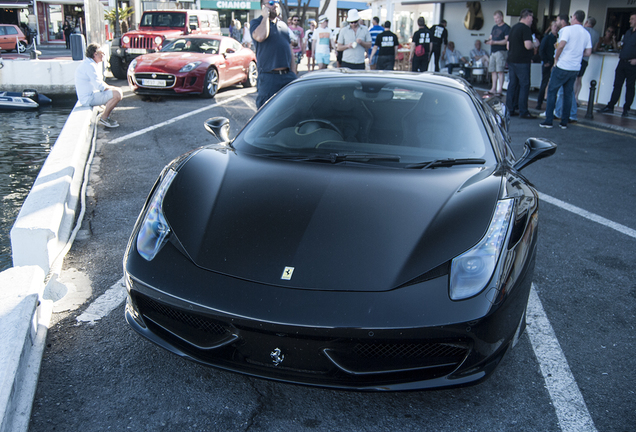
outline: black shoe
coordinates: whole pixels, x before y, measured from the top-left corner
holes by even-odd
[[[567,129],[567,124],[561,124],[558,126],[562,129]]]
[[[538,104],[535,109],[541,111],[542,111],[542,104]]]
[[[553,124],[551,123],[543,122],[538,125],[542,128],[549,128],[547,129],[553,128]]]
[[[510,113],[510,115],[511,117],[518,116],[520,115],[518,113],[513,111],[514,112]]]
[[[614,112],[614,108],[607,105],[603,108],[598,110],[597,112],[602,113],[612,113]]]
[[[625,109],[624,108],[621,116],[622,117],[629,117],[629,110]]]
[[[537,117],[532,114],[528,112],[520,116],[520,118],[525,119],[536,119]]]

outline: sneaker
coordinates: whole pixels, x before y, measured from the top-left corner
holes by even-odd
[[[520,115],[520,118],[525,119],[534,119],[538,118],[529,112],[527,112],[522,115]]]
[[[614,112],[614,108],[609,106],[610,105],[606,105],[604,108],[597,110],[597,112],[602,113],[612,113]]]
[[[546,112],[543,112],[539,114],[539,117],[542,118],[546,118]]]
[[[624,109],[621,116],[624,117],[629,117],[629,110]]]
[[[119,126],[118,122],[109,118],[100,118],[100,123],[105,126],[111,128],[115,128]]]
[[[542,128],[549,128],[547,129],[553,128],[553,124],[551,123],[543,122],[538,125]]]
[[[559,127],[562,129],[567,129],[567,125],[561,124],[559,124]]]

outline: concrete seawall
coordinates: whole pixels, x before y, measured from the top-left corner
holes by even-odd
[[[75,94],[74,77],[75,71],[81,63],[80,61],[65,60],[8,60],[4,62],[4,66],[0,71],[0,90],[5,91],[21,92],[26,88],[34,89],[43,94],[48,96],[64,94]]]
[[[97,108],[76,105],[64,126],[21,209],[11,232],[14,267],[0,273],[0,432],[27,430],[52,308],[52,301],[45,298],[46,283],[61,266],[63,256],[75,222],[86,164],[89,155],[98,112]],[[28,88],[38,88],[30,82]]]

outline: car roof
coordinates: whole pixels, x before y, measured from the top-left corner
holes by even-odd
[[[303,75],[298,81],[325,79],[334,78],[334,76],[345,77],[358,77],[362,78],[367,77],[375,77],[388,80],[393,79],[399,79],[443,85],[470,93],[471,86],[464,80],[458,77],[440,73],[430,72],[424,72],[420,73],[416,72],[398,71],[365,71],[353,70],[346,68],[338,69],[326,69]]]

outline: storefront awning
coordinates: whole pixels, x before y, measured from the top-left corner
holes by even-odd
[[[201,0],[200,4],[202,9],[223,10],[260,10],[261,6],[259,1],[252,1],[230,0]]]
[[[320,6],[320,0],[310,0],[309,3],[309,7],[312,8],[319,8]],[[288,6],[291,7],[298,7],[298,0],[289,0],[288,2]],[[305,6],[304,5],[306,2],[306,0],[301,0],[301,5]]]
[[[83,5],[84,5],[84,1],[82,0],[36,0],[41,3],[64,4]]]
[[[0,0],[0,7],[2,8],[17,9],[23,9],[27,8],[32,5],[32,1],[20,0],[14,0],[16,1],[10,0]]]
[[[365,10],[369,8],[367,2],[360,2],[350,1],[341,0],[337,1],[337,8],[340,9],[352,9]]]

